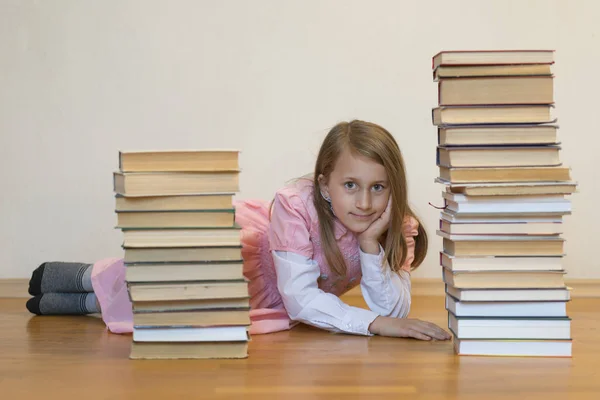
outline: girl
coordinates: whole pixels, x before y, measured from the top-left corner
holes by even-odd
[[[245,201],[236,203],[236,220],[242,228],[242,249],[245,275],[249,280],[251,335],[286,330],[301,322],[330,331],[349,334],[409,337],[425,340],[447,340],[451,335],[432,323],[407,318],[411,304],[410,285],[410,272],[421,264],[427,252],[427,235],[408,205],[404,163],[398,145],[390,133],[378,125],[357,120],[338,124],[331,129],[321,146],[312,179],[300,178],[277,192],[272,204],[255,201]],[[35,315],[102,312],[102,317],[110,331],[116,333],[131,332],[133,328],[131,305],[127,292],[124,263],[121,259],[100,260],[93,265],[66,263],[45,263],[33,272],[29,292],[36,297],[28,300],[27,307]],[[359,284],[369,310],[346,305],[338,297]]]

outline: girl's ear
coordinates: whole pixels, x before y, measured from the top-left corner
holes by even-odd
[[[330,201],[330,198],[328,188],[325,177],[321,174],[318,176],[319,188],[320,192],[322,196],[326,201]]]

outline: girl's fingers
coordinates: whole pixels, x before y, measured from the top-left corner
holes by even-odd
[[[450,335],[444,330],[438,326],[434,324],[429,322],[421,321],[423,323],[419,327],[423,333],[429,335],[429,336],[439,340],[446,340],[450,338]]]
[[[432,338],[429,336],[425,335],[425,334],[413,329],[410,329],[408,332],[410,336],[416,339],[427,341],[430,341]]]

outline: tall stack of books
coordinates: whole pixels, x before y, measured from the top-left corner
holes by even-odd
[[[233,197],[239,190],[239,174],[238,151],[206,151],[191,151],[119,152],[119,171],[114,173],[114,187],[116,198],[117,227],[122,229],[126,280],[133,309],[134,323],[133,340],[130,359],[223,358],[247,358],[249,315],[248,285],[243,275],[240,235],[240,228],[235,222]]]
[[[529,51],[446,51],[433,56],[433,77],[438,83],[438,106],[432,110],[432,120],[438,131],[437,163],[440,172],[436,181],[446,186],[442,193],[444,201],[438,234],[444,240],[440,260],[445,286],[449,328],[454,336],[454,348],[458,355],[536,356],[572,356],[571,323],[565,304],[570,298],[570,291],[565,285],[563,259],[565,248],[563,233],[563,217],[571,213],[571,203],[567,196],[575,191],[576,183],[571,180],[570,169],[561,163],[556,121],[552,116],[554,105],[553,73],[554,51]]]

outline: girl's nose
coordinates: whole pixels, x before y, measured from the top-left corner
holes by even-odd
[[[369,210],[371,207],[371,196],[370,191],[366,190],[361,192],[358,196],[357,202],[356,205],[357,208],[363,210]]]

